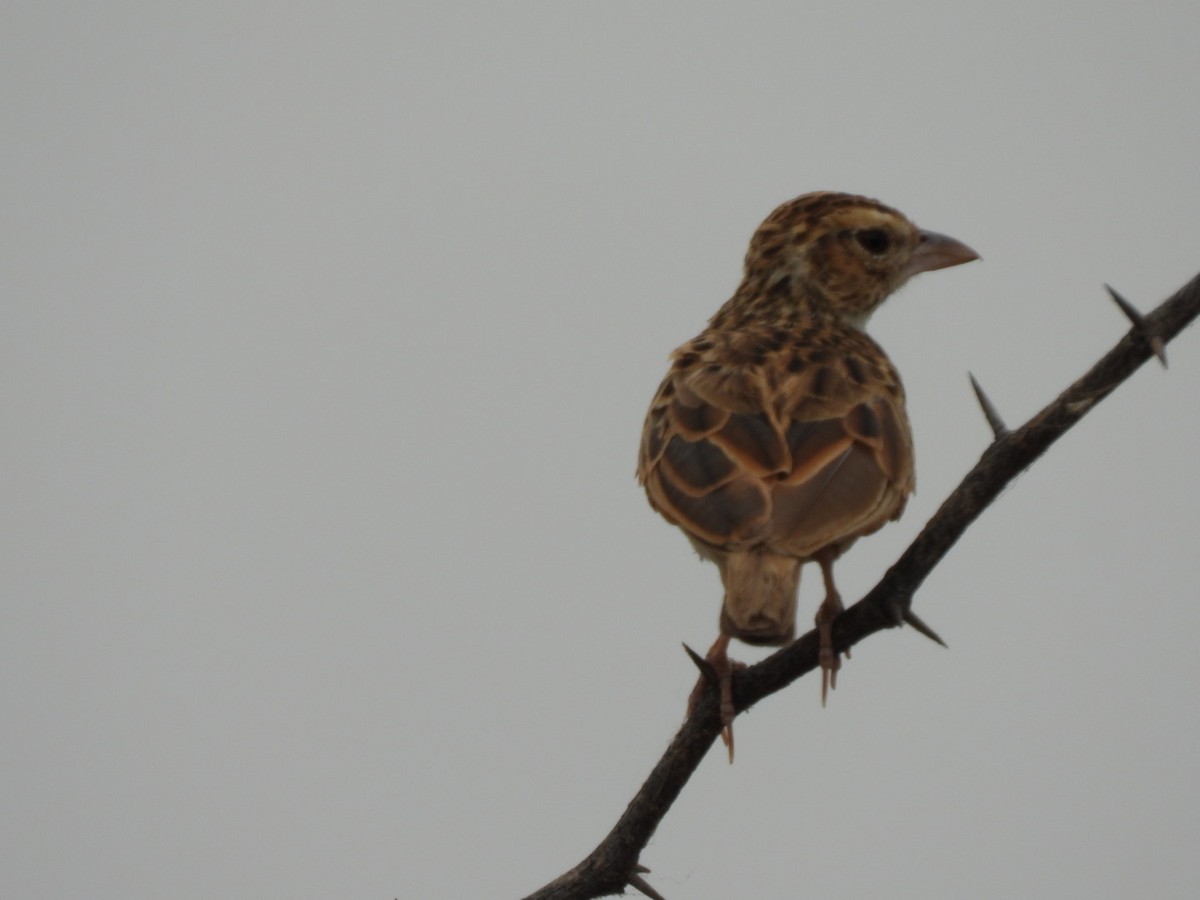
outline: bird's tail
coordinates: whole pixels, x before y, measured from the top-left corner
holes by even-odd
[[[744,551],[729,553],[721,567],[725,590],[725,597],[720,622],[722,633],[728,634],[748,643],[775,645],[786,644],[794,638],[801,560],[764,552]]]

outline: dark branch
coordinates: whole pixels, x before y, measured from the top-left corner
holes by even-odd
[[[1047,448],[1153,355],[1165,358],[1161,349],[1200,314],[1200,278],[1199,274],[1148,315],[1129,316],[1135,327],[1086,373],[1044,409],[1015,431],[1001,433],[880,582],[861,600],[846,610],[833,625],[834,648],[841,652],[874,633],[911,619],[910,603],[919,586],[970,525],[1014,477],[1033,463]],[[579,900],[617,894],[632,884],[643,890],[648,885],[640,876],[639,855],[721,730],[716,689],[706,693],[608,835],[587,858],[566,873],[529,896],[526,900]],[[734,677],[734,700],[739,713],[817,667],[818,640],[815,630]],[[1128,315],[1133,306],[1120,304]]]

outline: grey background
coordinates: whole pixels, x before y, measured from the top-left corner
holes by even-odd
[[[813,188],[868,193],[976,247],[984,261],[918,278],[871,323],[906,379],[917,442],[919,490],[902,521],[857,545],[837,570],[848,599],[870,587],[985,447],[989,436],[966,382],[973,370],[1014,425],[1057,394],[1126,331],[1100,287],[1106,280],[1147,309],[1198,272],[1200,7],[1190,3],[822,4],[16,4],[0,15],[1,486],[0,895],[9,898],[518,897],[575,863],[606,833],[678,724],[695,674],[679,647],[713,639],[720,593],[716,572],[648,509],[632,477],[642,416],[672,348],[693,335],[736,285],[748,236],[775,204]],[[738,764],[711,753],[643,855],[666,897],[1193,897],[1200,881],[1196,665],[1200,342],[1193,330],[1170,347],[1171,370],[1141,370],[999,500],[926,583],[916,607],[950,642],[947,652],[905,631],[876,636],[855,653],[827,710],[811,677],[738,719]],[[811,571],[801,589],[801,617],[810,617],[821,595]]]

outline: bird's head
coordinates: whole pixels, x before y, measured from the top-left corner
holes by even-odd
[[[745,262],[745,278],[740,292],[742,304],[749,307],[770,307],[774,311],[795,306],[806,312],[830,314],[859,327],[886,298],[915,274],[961,264],[978,258],[978,254],[959,241],[938,233],[921,230],[901,213],[870,198],[834,192],[807,193],[778,207],[761,225],[752,238]]]

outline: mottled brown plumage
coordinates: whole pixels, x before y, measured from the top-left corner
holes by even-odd
[[[865,197],[823,191],[804,195],[777,208],[761,225],[750,242],[742,284],[697,337],[678,348],[645,420],[637,474],[654,509],[683,530],[701,556],[718,564],[725,590],[719,637],[707,656],[721,676],[724,734],[732,756],[732,702],[727,644],[732,637],[756,644],[784,644],[794,637],[800,568],[811,559],[822,567],[827,592],[815,618],[821,637],[822,699],[835,683],[840,660],[832,650],[830,626],[843,607],[832,578],[832,562],[856,540],[899,516],[914,485],[912,441],[900,378],[882,349],[862,331],[869,315],[913,274],[968,262],[978,255],[956,240],[918,229],[899,212]]]

